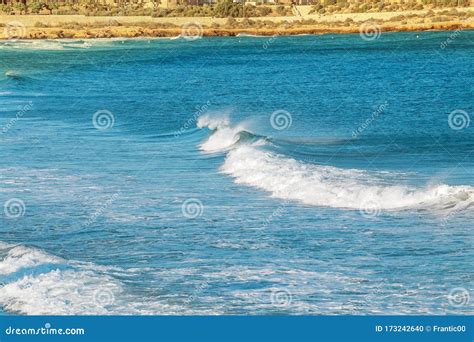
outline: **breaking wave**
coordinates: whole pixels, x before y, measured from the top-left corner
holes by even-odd
[[[365,208],[395,210],[413,209],[456,210],[463,210],[474,207],[474,188],[470,186],[452,186],[444,184],[427,185],[419,187],[402,184],[391,184],[378,174],[369,171],[354,169],[345,169],[301,162],[285,155],[275,153],[266,148],[273,144],[272,139],[252,134],[244,124],[232,126],[227,117],[215,118],[204,116],[198,122],[198,127],[212,130],[211,135],[199,146],[203,152],[225,151],[227,154],[221,171],[233,177],[237,183],[249,185],[268,192],[278,198],[297,201],[310,205],[352,209],[361,209]]]
[[[84,262],[70,261],[50,254],[37,248],[0,242],[0,307],[9,312],[21,314],[36,315],[95,315],[122,314],[182,314],[185,309],[155,301],[145,301],[126,292],[124,286],[117,278],[130,276],[130,270],[124,270],[114,267],[106,267]]]

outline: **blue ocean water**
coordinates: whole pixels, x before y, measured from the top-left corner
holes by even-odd
[[[9,41],[0,43],[0,255],[0,307],[6,313],[37,314],[472,314],[474,187],[473,61],[474,31],[463,31],[453,37],[453,32],[383,33],[378,40],[368,41],[357,35],[204,38],[195,41],[160,39],[67,41]]]

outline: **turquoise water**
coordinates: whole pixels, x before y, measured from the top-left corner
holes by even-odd
[[[0,216],[0,307],[6,313],[37,314],[472,314],[473,266],[474,172],[473,75],[474,31],[465,31],[455,35],[451,32],[383,33],[378,40],[366,41],[358,35],[323,36],[206,38],[194,41],[176,39],[0,42],[0,203],[4,209]]]

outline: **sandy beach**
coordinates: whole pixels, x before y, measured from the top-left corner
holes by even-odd
[[[308,6],[300,6],[300,16],[241,18],[234,19],[205,17],[168,17],[158,18],[139,16],[96,17],[80,15],[4,15],[0,16],[0,24],[4,29],[0,31],[0,39],[112,38],[117,37],[165,37],[186,36],[192,39],[202,36],[235,36],[240,34],[263,35],[269,36],[284,35],[338,33],[363,33],[369,35],[375,35],[385,31],[465,30],[474,28],[474,22],[472,18],[473,7],[465,8],[453,12],[445,9],[428,11],[424,10],[414,11],[370,13],[351,13],[324,15],[308,15]]]

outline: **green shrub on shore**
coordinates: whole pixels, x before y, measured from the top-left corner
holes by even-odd
[[[408,11],[411,10],[419,10],[461,7],[466,7],[470,6],[470,0],[415,0],[411,1],[377,0],[373,1],[355,0],[315,0],[311,10],[309,14],[354,13],[381,12]]]
[[[49,26],[50,25],[40,22],[36,22],[34,25],[35,28],[48,28]]]
[[[80,14],[90,16],[132,16],[173,17],[179,16],[190,17],[254,17],[277,16],[293,16],[292,6],[282,4],[269,6],[264,4],[255,5],[238,3],[233,0],[217,0],[217,4],[200,6],[192,5],[185,5],[183,1],[177,0],[181,4],[174,8],[167,8],[159,7],[160,0],[153,0],[149,2],[133,1],[119,1],[115,3],[102,3],[97,1],[83,0],[0,0],[0,14],[56,14],[65,15]],[[313,5],[309,13],[323,15],[335,13],[366,13],[451,8],[464,8],[471,5],[472,0],[310,0]]]
[[[283,16],[288,15],[287,7],[280,5],[278,7],[277,5],[276,12],[279,16]]]
[[[243,6],[237,3],[234,3],[233,0],[220,0],[214,8],[214,16],[223,18],[228,17],[242,17],[243,15]]]

